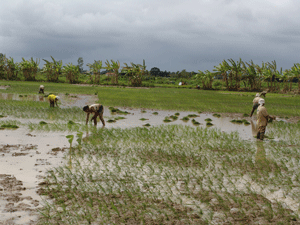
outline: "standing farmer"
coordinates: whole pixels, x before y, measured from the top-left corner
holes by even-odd
[[[44,95],[44,85],[40,85],[39,89],[39,93],[43,93]]]
[[[257,127],[258,125],[257,139],[263,140],[266,128],[269,118],[274,119],[276,118],[268,114],[266,109],[264,105],[265,105],[265,101],[264,99],[260,99],[259,102],[259,107],[257,109]]]
[[[48,96],[48,99],[50,103],[50,107],[54,107],[55,103],[58,108],[58,106],[57,101],[61,98],[58,96],[54,96],[56,95],[52,94]]]
[[[103,106],[100,104],[93,104],[89,106],[87,105],[83,107],[83,111],[87,113],[86,121],[86,125],[88,124],[89,116],[90,113],[94,114],[92,118],[91,117],[91,121],[94,120],[94,126],[97,126],[97,118],[99,115],[99,118],[101,121],[103,125],[103,127],[105,126],[105,122],[103,118],[103,114],[104,110]]]
[[[253,114],[256,109],[258,108],[259,104],[259,100],[261,99],[263,98],[261,98],[259,93],[258,92],[253,100],[253,106],[252,110],[250,114],[250,116],[251,118]]]

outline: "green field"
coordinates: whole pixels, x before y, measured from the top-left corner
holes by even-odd
[[[75,137],[87,128],[81,123],[86,119],[82,109],[77,107],[67,108],[50,108],[47,102],[0,100],[0,116],[14,116],[13,120],[1,121],[0,125],[9,125],[26,126],[30,130],[57,131],[66,131],[74,135],[73,150],[66,153],[63,165],[51,169],[47,173],[40,192],[46,200],[40,212],[39,224],[299,224],[300,206],[300,137],[300,123],[288,123],[275,121],[267,126],[267,134],[270,138],[263,142],[240,139],[238,132],[226,133],[212,127],[208,128],[177,125],[163,125],[149,128],[141,127],[122,129],[118,128],[102,129],[89,128],[90,137]],[[250,113],[255,93],[241,92],[212,91],[178,88],[152,88],[148,89],[92,86],[82,86],[66,84],[46,83],[45,88],[46,94],[51,93],[76,95],[83,94],[98,95],[99,102],[106,106],[200,112],[227,113]],[[269,113],[278,117],[300,117],[299,95],[266,94],[266,106]],[[37,95],[39,84],[35,82],[13,82],[1,81],[0,85],[11,85],[7,90],[0,89],[0,93],[10,93],[26,95]],[[24,118],[40,119],[39,123],[23,122]],[[46,124],[43,120],[52,122]]]
[[[180,88],[136,88],[110,87],[94,86],[85,86],[55,83],[47,83],[45,86],[45,93],[66,94],[88,94],[93,95],[98,94],[99,102],[108,106],[124,107],[143,108],[169,110],[191,111],[200,112],[233,113],[250,113],[252,106],[252,101],[255,95],[253,92],[240,92],[218,91],[211,91]],[[266,106],[270,114],[283,117],[300,117],[300,95],[277,94],[268,93],[266,99]],[[6,90],[0,90],[0,93],[37,94],[39,85],[37,82],[22,82],[0,81],[0,85],[8,85],[11,87]]]

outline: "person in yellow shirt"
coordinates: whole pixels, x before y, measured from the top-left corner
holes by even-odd
[[[54,107],[55,103],[58,108],[58,106],[57,101],[61,98],[58,96],[53,95],[55,94],[50,94],[48,97],[48,99],[50,103],[50,107]]]
[[[264,105],[265,105],[265,101],[264,99],[260,99],[259,101],[259,105],[257,109],[257,124],[258,130],[257,135],[257,139],[263,140],[267,124],[268,124],[268,121],[270,118],[275,120],[276,118],[274,116],[270,116],[267,111],[267,110]]]
[[[259,100],[261,99],[263,98],[261,98],[259,93],[258,92],[253,100],[253,106],[252,110],[250,114],[250,116],[251,118],[253,114],[256,109],[258,108],[259,104]]]
[[[87,113],[86,122],[86,126],[88,123],[90,113],[94,114],[92,118],[91,117],[91,121],[94,120],[94,126],[97,126],[97,118],[99,115],[99,118],[101,121],[103,125],[103,127],[105,126],[105,122],[103,118],[103,116],[104,110],[103,105],[99,104],[94,104],[90,105],[87,105],[83,107],[83,111]]]

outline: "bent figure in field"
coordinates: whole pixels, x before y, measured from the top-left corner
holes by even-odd
[[[43,93],[44,95],[44,86],[42,85],[40,85],[39,89],[39,93]]]
[[[260,96],[264,96],[265,97],[267,93],[267,91],[264,91],[260,93]]]
[[[267,111],[264,105],[265,105],[265,101],[264,99],[260,99],[259,102],[259,107],[257,109],[257,124],[258,130],[257,135],[257,139],[263,140],[267,124],[268,124],[268,120],[271,119],[275,120],[276,118],[274,116],[270,116],[267,112]]]
[[[256,109],[258,108],[259,104],[259,100],[261,99],[263,98],[261,98],[259,93],[258,92],[253,100],[253,105],[252,110],[250,114],[250,116],[251,118],[253,114]]]
[[[61,98],[58,96],[54,96],[56,95],[52,94],[48,96],[48,99],[50,103],[50,107],[54,107],[55,103],[58,108],[58,106],[57,101]]]
[[[101,121],[103,125],[103,127],[105,126],[105,122],[103,118],[104,109],[102,105],[100,104],[93,104],[89,106],[87,105],[83,107],[83,111],[87,113],[86,121],[86,125],[88,124],[89,116],[90,113],[94,114],[92,118],[91,117],[91,121],[94,120],[94,125],[97,126],[97,118],[99,115],[99,118]]]

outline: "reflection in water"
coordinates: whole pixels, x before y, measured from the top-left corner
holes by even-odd
[[[256,136],[257,134],[257,127],[256,122],[251,119],[250,121],[252,130],[252,136]]]
[[[44,102],[45,101],[45,97],[42,95],[23,95],[8,93],[0,93],[0,100],[15,100],[20,101],[25,100],[29,101],[27,100],[34,101],[40,101]]]
[[[276,163],[272,162],[272,160],[269,160],[266,156],[266,152],[264,146],[264,142],[259,140],[257,140],[257,151],[255,156],[255,160],[256,166],[257,168],[264,172],[271,172],[274,167]]]

